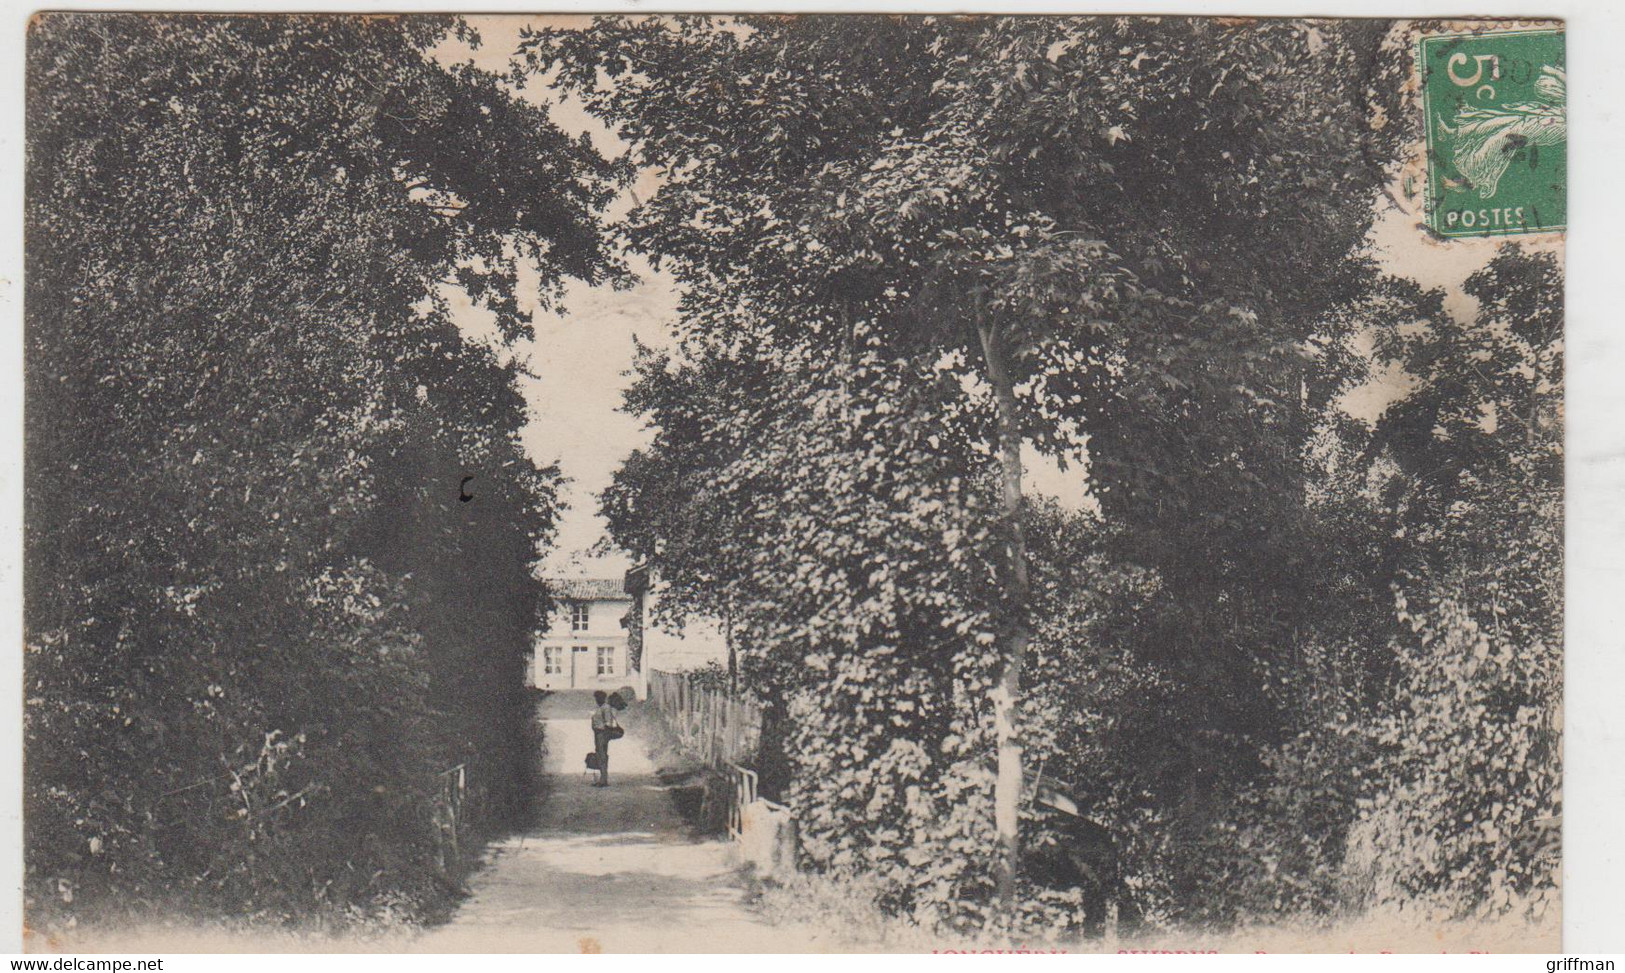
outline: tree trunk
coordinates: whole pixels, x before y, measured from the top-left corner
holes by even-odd
[[[999,565],[1004,597],[996,646],[1000,661],[999,679],[992,692],[997,750],[997,772],[994,794],[995,827],[998,845],[995,873],[998,913],[1007,917],[1013,914],[1020,853],[1019,808],[1023,782],[1023,754],[1015,724],[1030,633],[1027,615],[1030,584],[1024,526],[1022,522],[1023,491],[1022,440],[1015,393],[1007,359],[1008,351],[997,332],[980,323],[978,328],[987,367],[987,377],[995,395],[1000,468],[1003,556]]]
[[[727,649],[727,661],[728,689],[730,697],[738,698],[738,660],[733,631],[731,602],[730,607],[723,619],[725,644]]]

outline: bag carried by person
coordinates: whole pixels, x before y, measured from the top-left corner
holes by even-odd
[[[589,751],[585,757],[585,765],[588,770],[596,771],[601,769],[599,764],[599,760],[596,751]]]

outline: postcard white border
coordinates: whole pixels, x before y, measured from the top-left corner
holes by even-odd
[[[585,3],[421,0],[252,3],[239,0],[170,0],[138,5],[104,2],[23,3],[0,0],[0,188],[0,337],[0,598],[0,727],[8,728],[0,752],[0,954],[18,949],[21,914],[20,732],[21,715],[22,315],[23,70],[26,21],[35,9],[270,12],[323,11],[380,12],[552,13],[715,11],[1144,14],[1423,18],[1462,16],[1563,18],[1568,27],[1570,212],[1567,253],[1567,581],[1564,948],[1569,953],[1625,952],[1625,723],[1625,327],[1620,269],[1625,263],[1625,199],[1616,177],[1625,154],[1625,128],[1616,121],[1625,99],[1617,44],[1625,17],[1616,3],[1413,0],[1354,6],[1284,0],[1087,3],[1021,0],[973,4],[899,0],[876,4],[821,0],[762,2],[640,3],[635,0],[600,0]],[[1544,968],[1532,957],[1523,968]]]

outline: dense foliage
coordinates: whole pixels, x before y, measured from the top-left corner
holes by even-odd
[[[1561,269],[1551,253],[1525,254],[1514,245],[1468,279],[1464,290],[1479,303],[1472,324],[1439,315],[1420,331],[1390,335],[1385,351],[1419,379],[1420,387],[1379,426],[1377,440],[1395,467],[1384,471],[1379,516],[1407,543],[1390,583],[1396,618],[1404,625],[1394,640],[1397,692],[1374,732],[1382,751],[1373,772],[1386,785],[1362,804],[1356,857],[1370,869],[1368,895],[1387,905],[1420,909],[1429,918],[1494,915],[1507,911],[1539,917],[1557,904],[1557,834],[1561,809],[1563,301]]]
[[[1511,252],[1472,284],[1486,317],[1469,328],[1446,313],[1439,295],[1379,276],[1361,251],[1404,139],[1406,36],[1383,22],[1249,22],[1115,18],[602,18],[589,30],[533,33],[516,70],[548,73],[618,132],[661,187],[626,220],[626,244],[670,265],[683,288],[678,348],[642,354],[626,406],[658,430],[652,445],[629,458],[602,500],[616,542],[652,564],[669,589],[663,610],[727,615],[745,684],[776,713],[786,766],[781,793],[797,812],[807,865],[874,880],[885,907],[929,922],[1069,924],[1115,897],[1127,916],[1225,921],[1272,912],[1328,912],[1391,895],[1446,894],[1464,910],[1492,914],[1551,877],[1499,861],[1482,813],[1522,823],[1554,801],[1555,768],[1517,802],[1531,765],[1549,765],[1556,651],[1555,350],[1556,269]],[[1044,779],[1062,782],[1101,833],[1120,880],[1056,884],[1038,860],[1085,841],[1031,796]],[[1024,448],[1087,465],[1088,495],[1074,512],[1035,506],[1024,494]],[[1338,407],[1383,362],[1411,373],[1419,389],[1368,429]],[[1503,740],[1519,749],[1450,789],[1439,785],[1469,752],[1489,758]],[[1495,526],[1516,516],[1528,537],[1507,550]],[[1377,877],[1343,874],[1351,844]],[[1401,841],[1378,818],[1444,842]],[[1451,520],[1474,526],[1468,548],[1452,539]],[[1475,644],[1488,654],[1463,668],[1459,654]],[[1376,364],[1358,346],[1381,334]],[[1012,854],[1028,862],[1016,887]]]
[[[1052,933],[1103,919],[1223,923],[1381,908],[1449,918],[1542,917],[1555,902],[1560,688],[1562,269],[1552,255],[1508,246],[1466,283],[1467,317],[1437,293],[1379,274],[1363,247],[1409,130],[1407,33],[1389,23],[1120,18],[611,18],[527,36],[512,81],[543,74],[627,141],[626,158],[607,162],[496,78],[426,58],[452,19],[43,16],[31,28],[27,189],[27,884],[34,918],[125,910],[335,921],[425,912],[444,878],[442,770],[466,764],[479,810],[495,821],[519,809],[529,766],[520,665],[545,596],[531,570],[555,518],[558,472],[535,467],[516,441],[525,413],[507,344],[529,334],[518,288],[533,266],[544,308],[567,279],[619,280],[623,248],[671,268],[682,290],[676,345],[640,351],[625,406],[655,430],[601,498],[613,539],[660,578],[662,623],[696,612],[726,618],[740,685],[767,708],[762,787],[796,812],[803,864],[878,891],[881,907],[925,924]],[[1083,468],[1087,485],[1060,504],[1027,496],[1031,453]],[[659,184],[610,235],[597,220],[622,181],[641,170]],[[1381,374],[1410,386],[1370,424],[1342,405]],[[478,341],[455,323],[466,298],[495,323]],[[735,684],[733,667],[693,673],[696,684]]]
[[[439,895],[442,770],[466,763],[474,808],[494,823],[520,805],[529,767],[520,668],[544,595],[531,570],[555,518],[556,470],[535,467],[516,440],[526,412],[503,343],[528,330],[515,293],[520,262],[538,267],[545,302],[567,274],[596,283],[614,272],[594,220],[613,187],[605,163],[487,75],[435,65],[424,51],[458,24],[429,18],[45,15],[30,27],[27,196],[26,883],[36,924],[58,910],[109,917],[123,912],[343,921],[425,909]],[[484,343],[461,334],[450,309],[459,289],[492,314],[498,336]],[[458,501],[468,475],[474,500]]]

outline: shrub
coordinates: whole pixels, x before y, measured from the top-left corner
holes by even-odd
[[[728,668],[716,660],[708,660],[703,666],[686,670],[683,674],[692,689],[727,695],[733,687]]]
[[[537,260],[545,289],[569,272],[596,280],[602,268],[591,211],[608,197],[594,157],[487,76],[437,66],[424,53],[459,25],[448,19],[193,17],[45,14],[30,23],[28,133],[25,773],[26,883],[31,923],[133,913],[297,922],[347,922],[372,916],[421,915],[449,892],[439,855],[438,772],[466,763],[473,810],[494,827],[521,807],[530,758],[521,729],[530,718],[519,675],[530,629],[546,597],[530,570],[553,525],[557,470],[536,468],[518,441],[526,416],[514,365],[461,333],[442,288],[454,278],[506,342],[528,328],[513,296],[519,252]],[[475,503],[457,501],[463,471],[480,473]]]

